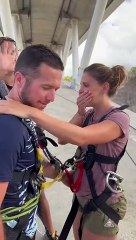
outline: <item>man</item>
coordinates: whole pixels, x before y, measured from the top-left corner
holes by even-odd
[[[17,59],[18,53],[18,51],[16,47],[16,43],[13,39],[6,37],[0,37],[0,98],[4,98],[8,91],[9,90],[11,89],[13,84],[14,74],[15,64]],[[6,86],[5,84],[6,82]]]
[[[18,51],[16,47],[16,42],[12,39],[8,37],[0,37],[0,98],[5,99],[5,97],[12,88],[14,83],[14,73],[15,65],[18,55]],[[44,191],[41,192],[41,193],[38,210],[38,214],[42,221],[44,226],[45,226],[45,230],[46,234],[50,237],[54,235],[55,233],[55,229],[52,222],[50,210],[48,201],[45,195]],[[42,209],[41,211],[41,207],[42,205]]]
[[[36,149],[34,141],[37,141],[31,136],[36,134],[31,122],[27,124],[32,131],[29,131],[25,124],[19,119],[15,117],[7,115],[0,115],[0,157],[1,161],[0,178],[0,202],[2,205],[2,209],[6,209],[8,207],[15,207],[15,209],[20,206],[22,211],[25,202],[32,197],[32,200],[38,199],[38,186],[32,187],[32,183],[30,184],[31,173],[27,181],[20,180],[20,177],[15,178],[16,174],[18,177],[18,172],[22,174],[25,172],[31,172],[33,174],[37,165],[37,156],[35,150]],[[8,96],[10,98],[43,110],[48,103],[54,101],[56,90],[60,87],[63,68],[63,64],[58,56],[43,45],[34,45],[36,46],[31,46],[22,51],[17,61],[15,69],[15,74],[14,85]],[[12,237],[12,239],[35,239],[36,225],[36,220],[35,216],[37,209],[37,205],[36,203],[32,210],[24,217],[17,218],[18,214],[15,214],[15,218],[5,224],[5,228],[7,239]],[[4,239],[1,232],[0,239]]]

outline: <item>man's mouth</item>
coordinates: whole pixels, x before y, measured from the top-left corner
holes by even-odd
[[[41,105],[46,106],[51,102],[49,102],[47,103],[46,101],[46,103],[42,102],[40,102]]]

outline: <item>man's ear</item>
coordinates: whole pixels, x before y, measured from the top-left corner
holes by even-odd
[[[103,92],[106,94],[108,94],[110,86],[108,82],[105,82],[103,85]]]
[[[16,72],[15,75],[15,83],[18,88],[18,89],[22,89],[25,84],[26,80],[24,75],[20,72]]]

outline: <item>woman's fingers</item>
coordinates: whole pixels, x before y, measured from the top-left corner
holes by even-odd
[[[85,101],[86,99],[87,98],[92,96],[92,93],[88,91],[86,92],[84,92],[78,95],[80,96],[77,98],[77,102]]]
[[[83,96],[83,94],[78,97],[77,101],[77,105],[79,106],[83,105],[87,105],[88,106],[89,101],[91,103],[92,98],[92,94],[91,93],[87,93],[85,94]]]

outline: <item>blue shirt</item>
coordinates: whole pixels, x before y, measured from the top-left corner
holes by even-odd
[[[0,115],[0,182],[9,182],[9,187],[8,185],[7,193],[5,197],[2,205],[4,208],[14,206],[19,206],[23,205],[27,197],[30,192],[29,186],[29,182],[25,181],[22,186],[21,182],[13,182],[12,179],[14,170],[20,171],[24,171],[27,169],[32,169],[36,162],[36,156],[34,148],[34,145],[32,141],[32,137],[29,132],[27,128],[20,119],[14,116],[10,115]],[[36,218],[35,220],[36,208],[28,217],[28,221],[24,227],[23,232],[26,232],[26,236],[31,236],[35,233],[36,229]],[[13,225],[16,225],[16,221],[10,221],[8,224],[9,226],[13,227]],[[13,222],[15,223],[12,225]]]

